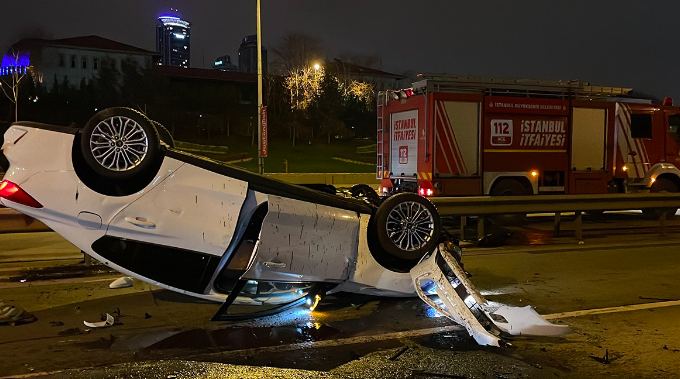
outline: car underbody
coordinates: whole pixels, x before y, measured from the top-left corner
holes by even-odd
[[[428,200],[413,194],[402,194],[381,200],[365,189],[352,199],[278,181],[174,149],[174,142],[162,133],[162,126],[133,111],[116,108],[98,112],[83,130],[26,122],[12,125],[5,135],[3,151],[10,163],[0,189],[1,204],[38,219],[92,257],[122,273],[166,289],[224,304],[214,319],[236,319],[274,313],[306,303],[312,308],[325,293],[348,292],[382,296],[417,296],[439,312],[465,328],[481,345],[503,346],[503,335],[533,334],[559,336],[569,329],[546,322],[533,309],[491,305],[479,294],[460,265],[460,249],[441,232],[438,211]],[[232,314],[229,309],[234,304],[259,305],[263,311],[252,314]]]

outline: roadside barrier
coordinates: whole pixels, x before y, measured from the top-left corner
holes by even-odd
[[[574,212],[576,216],[575,223],[576,239],[582,242],[582,213],[590,211],[607,211],[676,208],[680,208],[680,193],[650,193],[648,194],[608,194],[586,195],[552,195],[506,196],[448,197],[430,198],[437,208],[441,215],[456,216],[461,216],[461,236],[464,240],[464,233],[465,217],[470,216],[477,216],[477,226],[478,240],[485,236],[484,231],[485,218],[492,215],[521,213],[525,214],[536,213],[555,213],[555,234],[559,235],[562,213],[569,212]],[[662,234],[666,235],[666,212],[660,212],[659,224]]]

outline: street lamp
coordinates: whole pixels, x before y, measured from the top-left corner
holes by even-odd
[[[321,67],[319,63],[315,63],[313,66],[313,67],[317,72]]]

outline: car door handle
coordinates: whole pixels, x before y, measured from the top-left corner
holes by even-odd
[[[144,218],[140,217],[125,217],[125,221],[126,221],[136,226],[148,229],[154,229],[156,225],[152,222],[149,221]]]
[[[264,262],[262,263],[265,267],[272,268],[285,268],[286,264],[285,263],[275,262]]]

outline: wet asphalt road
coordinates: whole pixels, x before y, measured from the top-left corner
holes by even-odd
[[[578,245],[566,231],[564,238],[552,239],[550,219],[534,222],[514,235],[505,247],[465,249],[464,258],[466,269],[473,274],[472,280],[489,300],[514,305],[532,304],[552,321],[571,325],[573,332],[561,339],[517,338],[509,349],[478,348],[459,327],[439,316],[417,299],[393,299],[340,295],[326,298],[314,312],[299,308],[274,317],[238,323],[208,321],[220,305],[198,301],[137,282],[133,288],[113,291],[106,286],[119,275],[102,268],[69,268],[79,275],[65,277],[61,268],[22,283],[17,279],[35,270],[35,266],[75,265],[79,253],[50,234],[0,236],[2,246],[24,246],[13,255],[38,254],[46,241],[58,248],[60,261],[26,262],[6,254],[0,268],[0,299],[23,306],[39,317],[36,323],[19,326],[0,326],[0,376],[25,375],[32,377],[81,378],[353,377],[360,378],[447,377],[451,378],[602,377],[680,377],[680,332],[671,321],[680,317],[680,278],[680,236],[677,232],[661,238],[653,224],[633,217],[623,216],[587,223],[586,242]],[[82,320],[97,321],[106,312],[116,316],[116,325],[102,330],[87,330]]]

